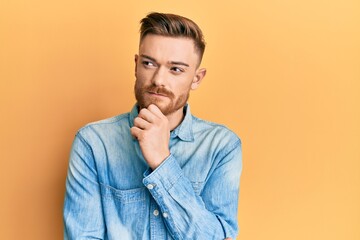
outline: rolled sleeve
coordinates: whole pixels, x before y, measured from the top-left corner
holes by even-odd
[[[146,186],[161,210],[164,221],[170,233],[174,239],[224,239],[227,237],[236,237],[237,231],[237,211],[238,195],[241,166],[241,148],[238,142],[236,146],[232,146],[232,150],[222,156],[222,160],[204,187],[203,192],[200,196],[196,194],[189,179],[184,174],[175,157],[171,155],[157,168],[153,172],[149,168],[144,174],[143,184]]]

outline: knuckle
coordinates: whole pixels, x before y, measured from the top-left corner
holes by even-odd
[[[142,140],[146,139],[148,134],[147,135],[147,131],[143,131],[145,132],[142,132],[138,135],[140,135],[140,139]]]
[[[156,108],[154,104],[152,104],[148,107],[148,111],[153,113],[155,110],[156,112]]]
[[[134,124],[138,124],[142,122],[140,121],[143,120],[139,117],[136,117],[134,120]]]
[[[144,114],[149,110],[145,108],[143,108],[140,110],[138,115],[140,115],[140,116]]]

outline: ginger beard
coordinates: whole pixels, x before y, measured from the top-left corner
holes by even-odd
[[[189,97],[189,90],[182,94],[176,97],[174,93],[162,87],[158,87],[154,85],[144,86],[141,85],[140,81],[136,80],[135,86],[134,88],[135,92],[135,96],[140,109],[146,108],[151,104],[155,104],[161,111],[165,116],[169,115],[184,107]],[[165,96],[165,98],[158,98],[150,95],[149,93],[156,93]]]

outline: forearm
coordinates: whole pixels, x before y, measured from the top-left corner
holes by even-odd
[[[87,144],[80,134],[78,134],[74,141],[71,153],[69,165],[68,174],[66,181],[66,192],[65,197],[63,218],[64,222],[64,239],[103,239],[105,233],[104,230],[104,222],[102,212],[100,194],[100,188],[97,179],[96,173],[94,169],[94,162],[92,154]]]
[[[209,201],[210,205],[206,207],[207,201],[195,193],[191,183],[185,175],[172,154],[162,165],[146,177],[143,182],[148,187],[150,192],[162,211],[168,229],[174,239],[224,239],[227,237],[235,237],[237,230],[237,226],[236,213],[229,213],[229,209],[234,209],[235,204],[237,207],[238,187],[235,187],[233,193],[225,197],[219,197],[216,201],[216,206],[213,207],[212,200]],[[222,179],[226,182],[226,177]],[[214,189],[214,191],[219,191],[219,189]],[[211,188],[216,186],[208,186]]]

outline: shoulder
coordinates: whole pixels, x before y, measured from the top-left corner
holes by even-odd
[[[124,113],[122,114],[108,118],[97,121],[92,122],[87,124],[80,129],[80,131],[87,128],[92,127],[101,127],[103,126],[116,124],[124,120],[128,120],[129,113]]]
[[[206,138],[210,138],[215,142],[220,142],[224,143],[230,147],[232,147],[228,145],[241,145],[241,140],[239,136],[233,131],[226,126],[222,124],[217,123],[205,120],[202,119],[192,115],[193,131],[195,136],[206,136]]]
[[[89,123],[82,127],[77,131],[77,135],[80,135],[85,138],[88,137],[96,135],[100,136],[103,135],[108,135],[117,132],[122,129],[128,129],[129,127],[129,113],[125,113],[123,114],[122,114],[105,119]]]

